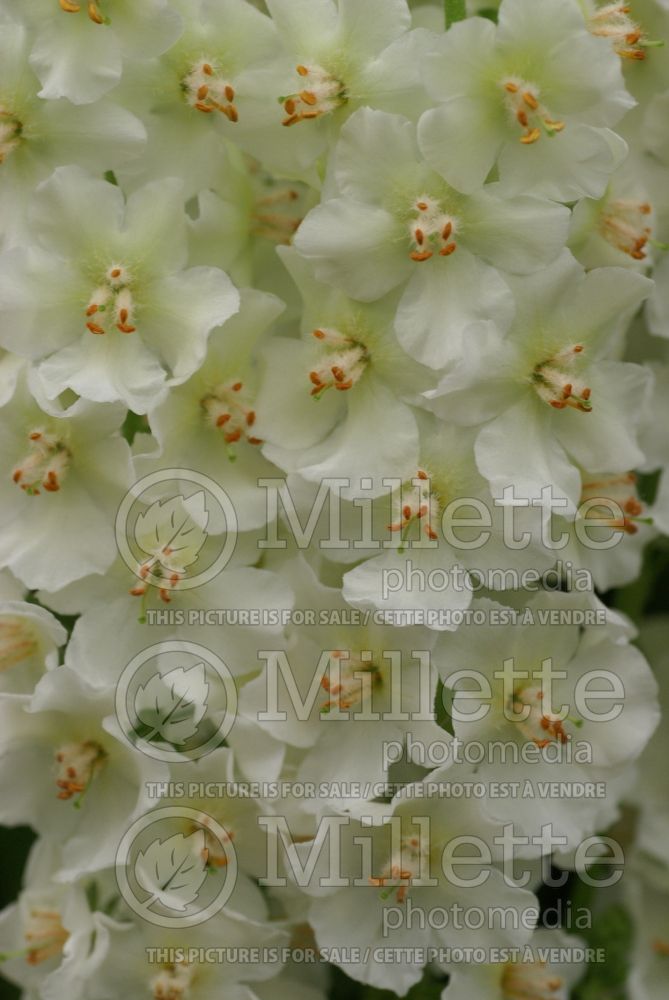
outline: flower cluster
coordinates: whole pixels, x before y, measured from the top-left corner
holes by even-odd
[[[551,926],[543,918],[552,876],[596,887],[626,854],[624,912],[636,927],[628,996],[660,1000],[669,967],[666,735],[657,728],[669,691],[666,624],[634,625],[646,605],[617,599],[647,579],[644,552],[664,553],[669,532],[669,354],[669,67],[661,45],[669,36],[668,0],[445,0],[380,0],[0,0],[0,823],[35,831],[19,897],[0,914],[1,972],[31,1000],[293,1000],[331,997],[333,965],[357,984],[403,996],[419,982],[446,1000],[568,1000],[580,979],[598,974],[587,921]]]

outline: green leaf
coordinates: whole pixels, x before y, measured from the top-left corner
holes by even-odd
[[[445,0],[445,16],[447,29],[455,22],[465,19],[466,15],[466,0]]]

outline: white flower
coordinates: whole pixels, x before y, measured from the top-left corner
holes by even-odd
[[[244,134],[243,146],[270,168],[283,175],[308,177],[316,184],[320,183],[313,162],[329,149],[347,116],[363,105],[414,115],[419,113],[428,105],[421,79],[421,66],[425,51],[431,44],[431,35],[422,29],[411,31],[411,17],[406,0],[366,0],[364,5],[355,0],[270,0],[266,3],[284,46],[275,63],[248,76],[248,90],[255,95],[257,110],[249,108],[248,121],[255,134]]]
[[[136,456],[136,466],[139,476],[160,468],[182,468],[203,473],[222,485],[234,505],[239,530],[245,531],[265,526],[267,513],[265,492],[257,486],[258,479],[276,474],[276,469],[261,454],[263,442],[257,429],[256,397],[258,378],[252,358],[257,343],[283,309],[283,304],[274,297],[252,289],[241,291],[241,310],[210,337],[206,356],[196,373],[185,383],[170,390],[165,400],[149,412],[151,427],[158,444],[158,450]]]
[[[126,410],[118,405],[96,405],[80,399],[68,408],[32,395],[26,378],[22,377],[10,402],[5,405],[0,433],[0,491],[4,512],[3,524],[0,528],[0,561],[7,566],[29,587],[58,588],[92,572],[104,572],[113,562],[115,551],[112,521],[115,510],[132,477],[129,447],[119,434]]]
[[[5,321],[4,345],[24,355],[45,359],[39,366],[41,378],[51,399],[67,388],[97,402],[123,400],[130,408],[143,413],[164,394],[167,376],[182,382],[203,362],[208,334],[238,310],[239,297],[226,275],[215,268],[185,268],[187,253],[185,215],[181,208],[181,184],[168,179],[151,183],[131,196],[125,204],[119,187],[94,179],[77,167],[61,167],[38,189],[32,208],[37,244],[7,252],[0,260],[0,313]]]
[[[626,143],[606,126],[614,125],[635,102],[625,90],[618,58],[606,42],[589,34],[576,0],[535,0],[529,9],[525,0],[502,0],[498,27],[485,18],[471,18],[453,26],[426,59],[426,82],[432,97],[444,103],[424,114],[418,128],[422,152],[450,183],[464,191],[476,190],[497,162],[502,185],[512,193],[533,191],[565,202],[583,196],[600,197],[611,173],[626,153]]]
[[[167,0],[142,0],[141,4],[128,0],[48,0],[34,0],[27,9],[25,4],[10,0],[27,20],[36,34],[31,54],[31,63],[42,84],[40,97],[52,99],[64,97],[75,104],[90,104],[114,88],[121,78],[124,60],[155,56],[169,48],[182,33],[182,20]]]
[[[149,807],[148,782],[166,780],[166,767],[123,744],[116,721],[113,717],[113,696],[93,689],[74,672],[62,666],[45,674],[32,696],[6,696],[0,703],[2,723],[2,755],[0,759],[1,814],[3,823],[26,823],[62,847],[62,866],[57,874],[58,881],[72,881],[82,874],[111,865],[126,825]]]
[[[126,68],[120,90],[127,102],[141,113],[147,124],[149,140],[144,156],[116,173],[123,187],[132,188],[160,177],[177,176],[183,180],[186,198],[215,185],[221,173],[224,137],[236,141],[244,127],[245,98],[244,78],[250,67],[265,64],[275,57],[279,43],[276,28],[270,19],[244,0],[178,0],[184,16],[185,29],[178,41],[158,59],[132,63]]]
[[[0,604],[0,690],[7,693],[30,693],[45,670],[52,669],[58,665],[58,649],[67,642],[67,632],[53,615],[38,605],[22,601],[2,600]]]
[[[140,121],[130,112],[107,100],[85,107],[73,107],[67,100],[46,101],[38,97],[39,83],[28,63],[30,37],[23,25],[2,23],[0,33],[0,243],[8,246],[29,241],[27,213],[35,187],[49,176],[56,166],[76,160],[79,164],[97,172],[116,167],[139,153],[145,138],[145,131]]]
[[[444,180],[445,171],[428,166],[417,147],[414,125],[408,120],[379,111],[360,109],[345,126],[333,155],[333,186],[328,198],[308,214],[295,236],[295,247],[312,262],[316,277],[344,290],[352,298],[370,302],[399,286],[407,286],[398,308],[396,325],[402,345],[421,362],[440,368],[459,354],[463,328],[469,321],[494,319],[501,330],[506,329],[512,308],[508,289],[495,269],[523,274],[549,264],[565,245],[568,216],[565,209],[548,201],[522,195],[509,198],[501,197],[498,185],[476,186],[451,185]]]
[[[287,471],[294,471],[310,482],[319,483],[325,478],[344,477],[350,483],[341,493],[344,498],[359,493],[361,479],[371,481],[368,497],[385,491],[380,479],[390,470],[401,477],[409,476],[418,463],[418,426],[408,401],[434,383],[430,372],[414,361],[398,344],[393,328],[395,298],[370,305],[357,303],[315,280],[310,266],[291,249],[281,248],[278,253],[299,286],[304,300],[302,327],[304,340],[273,337],[263,349],[264,374],[257,398],[257,431],[266,443],[263,453]]]
[[[496,745],[504,751],[487,754],[476,768],[477,779],[519,781],[520,792],[506,799],[490,798],[485,810],[501,822],[513,823],[528,837],[538,836],[543,824],[551,824],[554,835],[568,839],[563,849],[575,847],[581,837],[594,834],[600,813],[610,807],[605,799],[559,798],[540,794],[541,782],[609,780],[619,768],[640,754],[658,724],[657,685],[646,661],[636,648],[622,641],[604,625],[585,627],[542,620],[547,612],[588,608],[588,601],[574,594],[546,593],[530,600],[514,622],[501,629],[490,624],[474,625],[439,639],[437,663],[449,663],[443,682],[454,690],[453,727],[456,739]],[[476,671],[474,689],[458,672]],[[525,744],[533,750],[533,761],[524,761],[522,751]],[[488,610],[493,606],[485,600],[476,606]],[[614,676],[619,694],[612,694]],[[522,792],[530,784],[535,794]]]
[[[607,353],[653,285],[645,277],[621,268],[598,268],[586,275],[567,251],[553,265],[539,273],[513,281],[517,316],[505,342],[487,347],[472,327],[463,359],[442,381],[439,388],[427,393],[440,417],[461,423],[484,424],[475,445],[477,467],[488,480],[495,496],[512,483],[517,496],[548,504],[541,491],[549,486],[562,503],[561,514],[572,516],[580,499],[581,483],[577,465],[593,473],[627,472],[643,462],[644,456],[637,443],[637,429],[645,413],[646,395],[650,388],[650,374],[640,366],[607,359]]]

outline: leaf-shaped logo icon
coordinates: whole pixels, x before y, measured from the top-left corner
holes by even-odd
[[[167,569],[179,568],[183,570],[194,563],[207,537],[206,528],[209,516],[206,506],[204,490],[185,498],[181,494],[166,501],[157,500],[144,512],[138,515],[134,528],[135,541],[144,553],[153,557],[155,562]]]
[[[187,836],[176,834],[163,841],[159,839],[150,844],[146,851],[138,853],[133,867],[138,882],[152,897],[149,908],[156,900],[169,909],[182,912],[195,900],[207,874],[207,854],[204,831],[200,829]]]
[[[148,742],[157,735],[168,743],[181,746],[194,736],[206,711],[209,688],[206,678],[204,661],[189,668],[177,667],[163,675],[155,673],[145,685],[139,687],[135,695],[135,712],[138,720],[150,729],[148,734],[142,734],[142,739]]]

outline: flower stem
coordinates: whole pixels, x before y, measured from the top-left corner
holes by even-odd
[[[466,17],[466,8],[465,4],[466,0],[445,0],[445,12],[446,28],[448,28],[455,22],[462,20]]]

